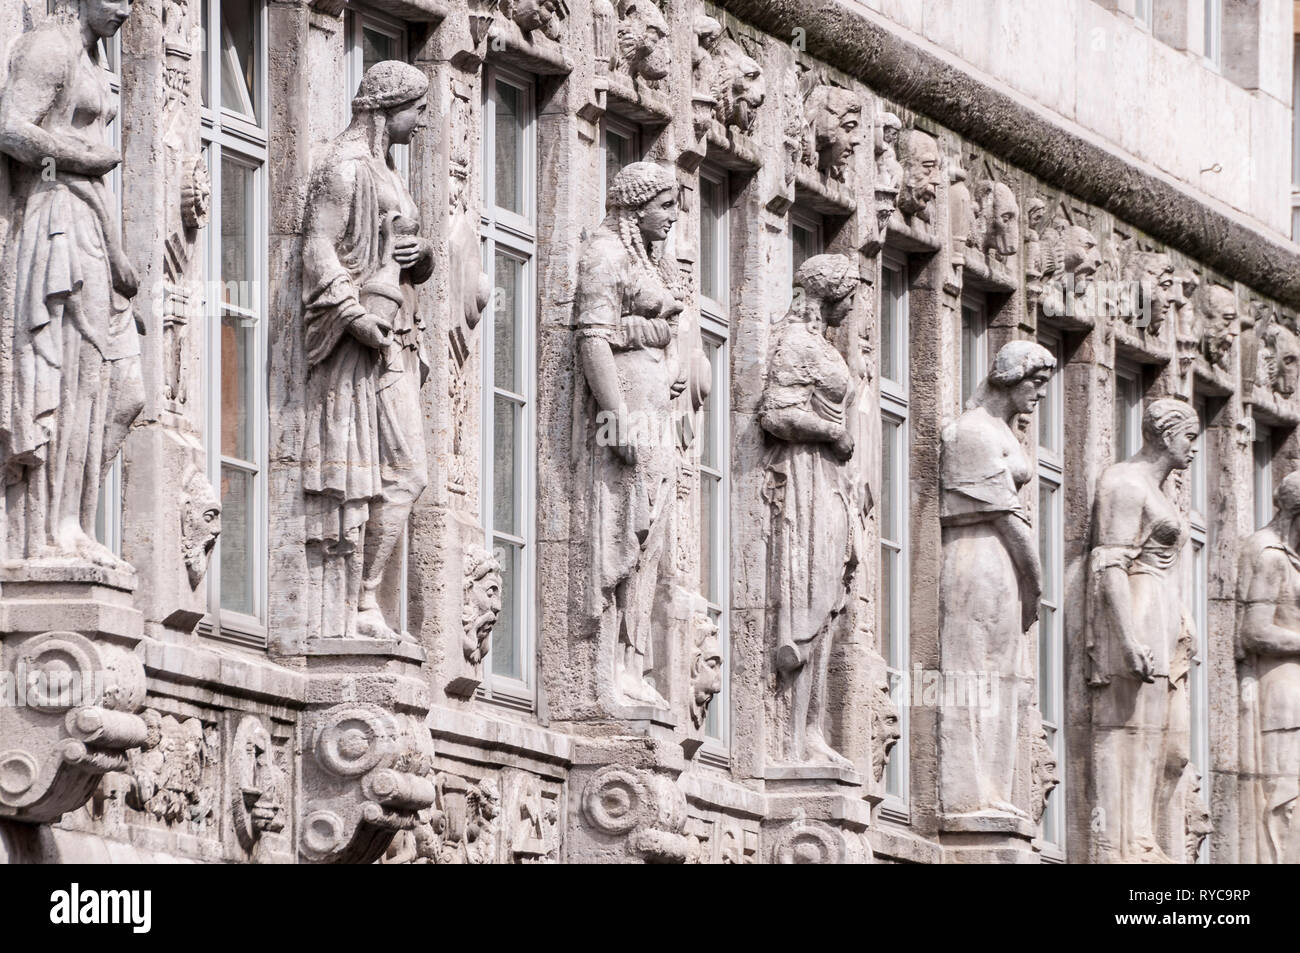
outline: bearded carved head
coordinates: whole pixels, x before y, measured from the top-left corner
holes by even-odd
[[[1220,285],[1210,285],[1205,293],[1204,322],[1201,340],[1202,351],[1211,365],[1228,370],[1232,350],[1239,333],[1236,297],[1232,290]]]
[[[1057,757],[1050,744],[1040,716],[1036,716],[1037,723],[1032,742],[1032,785],[1031,802],[1035,822],[1041,821],[1050,795],[1061,782],[1058,768]]]
[[[694,625],[694,650],[690,667],[692,722],[697,729],[703,727],[711,701],[722,690],[722,657],[717,625],[703,615],[696,615]]]
[[[202,470],[191,466],[183,482],[183,500],[181,508],[181,533],[182,555],[192,590],[196,589],[206,573],[210,555],[221,532],[221,504]]]
[[[1018,253],[1020,241],[1018,200],[1010,187],[1000,181],[984,185],[980,206],[980,219],[984,229],[982,249],[986,254],[991,251],[1000,258],[1005,259]]]
[[[930,208],[940,187],[943,165],[938,145],[934,137],[913,127],[899,136],[899,157],[902,168],[902,180],[896,206],[905,216],[918,218],[926,222],[930,222]]]
[[[1256,380],[1262,385],[1266,385],[1282,397],[1291,397],[1296,391],[1300,378],[1300,339],[1290,328],[1278,323],[1271,323],[1263,332],[1259,358],[1260,368]]]
[[[873,746],[872,755],[873,775],[877,783],[882,779],[890,753],[900,738],[899,713],[892,699],[888,676],[883,673],[877,679],[873,690],[871,711]]]
[[[487,643],[502,608],[502,568],[496,557],[481,546],[471,543],[465,548],[463,560],[464,588],[462,623],[463,628],[462,645],[466,660],[477,666],[486,655]]]

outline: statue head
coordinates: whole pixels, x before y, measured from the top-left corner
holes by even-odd
[[[882,153],[884,148],[895,149],[902,126],[900,118],[888,110],[880,114],[879,119],[877,151]]]
[[[930,222],[930,206],[937,194],[941,181],[943,165],[937,142],[931,135],[913,127],[900,135],[898,151],[903,173],[897,204],[898,210],[908,217],[916,217],[926,222]]]
[[[1063,272],[1074,276],[1076,289],[1093,277],[1102,264],[1098,242],[1092,232],[1080,225],[1066,224],[1060,232],[1060,255]]]
[[[765,100],[765,85],[761,68],[756,60],[746,54],[737,43],[726,42],[723,47],[720,67],[716,76],[713,94],[717,102],[715,111],[717,119],[725,126],[738,128],[742,133],[748,134],[752,129],[757,117],[757,110]]]
[[[994,391],[1007,395],[1010,411],[1018,415],[1031,414],[1041,399],[1046,395],[1046,387],[1057,360],[1046,348],[1034,341],[1014,340],[1006,344],[998,351],[986,380],[979,385],[972,400],[973,404],[982,405]]]
[[[1037,716],[1038,724],[1033,736],[1032,747],[1032,770],[1033,804],[1036,820],[1040,820],[1045,809],[1049,796],[1061,782],[1057,757],[1048,740],[1046,730],[1041,721],[1041,716]]]
[[[640,76],[648,80],[658,80],[667,76],[671,65],[671,43],[667,41],[669,29],[663,14],[653,0],[621,0],[618,9],[620,20],[617,32],[619,58],[627,67],[632,76]]]
[[[561,22],[568,17],[569,9],[564,0],[515,0],[510,12],[511,17],[525,36],[539,30],[551,40],[558,41],[562,38]]]
[[[1028,202],[1025,212],[1025,222],[1027,231],[1032,232],[1036,239],[1041,233],[1042,226],[1046,215],[1046,204],[1041,196],[1035,195]]]
[[[849,160],[861,143],[862,104],[857,94],[850,90],[830,85],[819,85],[810,93],[805,105],[805,114],[810,124],[818,170],[839,181],[844,181]]]
[[[1012,189],[1004,183],[994,182],[981,198],[981,218],[984,228],[983,246],[982,251],[987,252],[991,250],[1003,259],[1018,253],[1020,243],[1018,202]]]
[[[694,626],[694,651],[690,667],[691,688],[692,692],[691,709],[692,722],[697,729],[703,726],[710,703],[722,688],[722,668],[723,662],[717,626],[706,615],[696,615]]]
[[[1263,332],[1263,345],[1260,356],[1265,368],[1265,373],[1258,383],[1270,386],[1279,396],[1290,397],[1295,393],[1300,379],[1300,337],[1284,325],[1274,322]]]
[[[221,504],[205,474],[196,467],[189,467],[183,479],[183,500],[181,508],[181,535],[182,555],[192,590],[196,589],[206,573],[210,555],[221,532]]]
[[[666,240],[679,214],[679,187],[676,177],[672,171],[653,162],[640,161],[631,163],[620,170],[609,187],[607,202],[611,215],[621,219],[631,219],[635,222],[646,244]]]
[[[388,60],[376,63],[365,71],[351,105],[354,118],[368,114],[383,115],[389,143],[407,144],[416,132],[423,127],[427,106],[425,99],[428,88],[428,78],[416,67],[399,61]]]
[[[462,645],[467,662],[477,665],[486,654],[488,640],[502,609],[502,571],[500,563],[493,554],[477,544],[471,544],[465,547],[463,558],[463,572]]]
[[[888,675],[882,672],[875,683],[871,701],[873,776],[877,782],[882,778],[890,753],[900,738],[899,713],[892,699]]]
[[[856,292],[861,281],[854,261],[845,255],[823,254],[810,257],[799,266],[794,277],[795,294],[792,310],[804,314],[808,319],[819,320],[829,327],[839,326],[852,311]]]
[[[1129,269],[1130,280],[1135,280],[1140,284],[1142,301],[1149,307],[1149,322],[1146,329],[1151,335],[1158,334],[1175,304],[1175,286],[1177,279],[1174,266],[1169,255],[1163,252],[1138,252]]]
[[[1227,370],[1232,349],[1239,332],[1236,296],[1232,290],[1221,285],[1210,285],[1205,293],[1204,330],[1201,343],[1206,359],[1212,364]]]
[[[1160,398],[1148,405],[1143,415],[1142,428],[1144,443],[1159,448],[1169,459],[1174,469],[1186,469],[1195,457],[1200,429],[1199,417],[1190,404],[1177,398]]]
[[[129,17],[132,9],[133,0],[55,0],[53,11],[54,15],[63,22],[77,22],[87,25],[96,37],[107,40],[114,36]]]
[[[1288,520],[1292,520],[1300,515],[1300,470],[1294,470],[1282,479],[1274,491],[1273,498],[1273,504],[1279,515]]]

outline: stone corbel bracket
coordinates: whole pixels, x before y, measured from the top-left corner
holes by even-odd
[[[303,726],[308,751],[302,767],[306,809],[301,824],[299,848],[303,859],[315,863],[371,863],[382,855],[397,832],[413,829],[434,802],[436,793],[432,775],[433,744],[421,717],[408,712],[395,712],[373,702],[344,702],[311,714]]]
[[[147,691],[144,667],[133,649],[141,639],[141,617],[130,605],[130,593],[74,584],[5,581],[5,601],[0,604],[0,792],[0,818],[37,823],[55,822],[65,813],[83,807],[106,772],[127,770],[127,752],[145,743],[148,728],[139,714]]]
[[[581,790],[581,811],[589,835],[600,844],[599,853],[603,855],[610,851],[621,854],[626,861],[668,864],[685,863],[693,843],[685,834],[687,807],[685,795],[668,774],[609,764],[594,772]]]

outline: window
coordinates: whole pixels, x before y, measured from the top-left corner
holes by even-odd
[[[1140,26],[1148,30],[1152,28],[1153,18],[1153,10],[1154,0],[1135,0],[1134,7],[1134,17]]]
[[[1257,425],[1253,447],[1253,479],[1254,523],[1256,531],[1271,521],[1273,513],[1272,442],[1272,431],[1268,428]]]
[[[1203,0],[1204,14],[1204,25],[1203,56],[1213,68],[1218,69],[1222,62],[1222,21],[1223,5],[1222,0]]]
[[[1187,564],[1192,578],[1186,591],[1190,593],[1196,640],[1195,652],[1187,675],[1190,704],[1190,759],[1202,778],[1201,795],[1207,804],[1210,788],[1208,726],[1209,713],[1206,662],[1208,658],[1208,579],[1209,536],[1206,515],[1208,511],[1208,447],[1205,440],[1206,409],[1203,402],[1198,401],[1196,406],[1200,427],[1197,452],[1190,469],[1191,492],[1190,533]],[[1201,850],[1198,862],[1208,861],[1208,840]]]
[[[602,138],[603,154],[601,193],[603,203],[607,195],[609,186],[620,170],[631,163],[640,159],[640,135],[636,126],[607,113],[602,120]]]
[[[1063,544],[1064,538],[1063,504],[1064,390],[1062,379],[1063,349],[1059,336],[1043,333],[1038,341],[1057,358],[1057,371],[1050,377],[1045,398],[1038,404],[1038,527],[1042,582],[1038,628],[1038,668],[1039,706],[1048,743],[1055,756],[1060,778],[1065,779],[1063,724],[1064,720],[1064,665],[1062,607],[1064,588]],[[1046,859],[1064,860],[1065,798],[1063,788],[1059,785],[1050,795],[1042,818],[1040,835]]]
[[[900,738],[887,764],[885,811],[903,821],[908,817],[909,781],[909,728],[910,716],[907,683],[909,672],[909,561],[908,540],[909,501],[908,315],[907,260],[887,253],[882,263],[880,374],[881,382],[880,565],[878,602],[880,650],[886,662],[892,696],[899,711]]]
[[[536,147],[532,83],[523,77],[494,68],[485,73],[483,115],[483,259],[492,287],[492,321],[482,323],[482,380],[480,508],[487,544],[502,565],[502,610],[494,628],[485,665],[484,697],[531,711],[533,695],[533,652],[534,480],[534,358],[536,223],[535,215]]]
[[[265,7],[242,0],[210,0],[203,5],[204,35],[202,135],[214,197],[206,238],[206,331],[204,367],[209,475],[222,500],[222,531],[209,574],[209,635],[257,646],[264,646],[267,446],[265,281],[267,200],[266,196]],[[219,100],[208,96],[212,88],[220,91]],[[208,41],[219,37],[219,49]]]
[[[982,296],[966,296],[962,301],[961,348],[960,362],[961,370],[961,408],[965,408],[978,386],[988,374],[989,366],[988,352],[987,315],[985,302]]]
[[[366,70],[377,63],[386,60],[407,61],[407,48],[405,32],[399,23],[373,11],[355,11],[350,13],[348,25],[347,84],[345,101],[349,102],[356,92]],[[393,145],[391,151],[396,165],[404,178],[409,176],[409,145]]]
[[[824,241],[822,225],[818,218],[793,209],[790,220],[791,258],[790,274],[792,278],[804,261],[824,251]]]
[[[700,175],[700,204],[701,330],[703,347],[711,367],[712,389],[701,410],[701,424],[696,444],[700,465],[700,554],[701,590],[707,602],[710,619],[718,628],[718,642],[723,662],[722,689],[710,705],[704,730],[707,742],[701,757],[707,760],[712,753],[722,760],[729,745],[729,656],[730,554],[728,513],[730,461],[729,448],[729,329],[728,315],[729,183],[725,174],[705,168]]]
[[[1115,373],[1114,416],[1114,449],[1116,461],[1127,459],[1139,450],[1142,444],[1141,426],[1143,409],[1142,396],[1142,372],[1136,365],[1118,364]]]

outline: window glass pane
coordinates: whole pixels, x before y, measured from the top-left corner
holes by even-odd
[[[522,408],[509,399],[498,396],[495,400],[494,414],[493,529],[518,536],[516,522],[516,470],[518,463],[516,456],[516,418]]]
[[[896,511],[897,505],[895,481],[895,469],[896,443],[899,437],[900,427],[898,423],[886,419],[882,420],[881,463],[881,534],[884,539],[896,540]]]
[[[221,575],[221,608],[254,615],[252,559],[253,527],[252,521],[253,477],[245,472],[223,465],[221,471],[222,531],[219,540]]]
[[[493,631],[491,644],[492,670],[494,674],[515,678],[522,678],[521,660],[516,639],[518,607],[518,588],[520,555],[519,548],[511,544],[504,543],[496,545],[495,554],[502,567],[502,608]]]
[[[902,640],[898,616],[898,608],[895,603],[896,578],[898,569],[898,552],[891,547],[882,546],[880,595],[882,624],[885,637],[883,650],[887,663],[892,667],[901,668]]]
[[[1192,461],[1191,468],[1191,485],[1192,509],[1203,515],[1206,511],[1206,491],[1207,487],[1206,472],[1206,450],[1204,437],[1205,429],[1205,416],[1203,410],[1198,409],[1199,433],[1197,441],[1197,451]]]
[[[1050,351],[1057,360],[1057,365],[1049,381],[1044,397],[1038,405],[1037,409],[1039,446],[1043,449],[1058,453],[1062,450],[1058,436],[1058,428],[1062,419],[1061,412],[1061,376],[1062,371],[1059,348],[1054,341],[1049,339],[1038,342]]]
[[[1273,510],[1272,495],[1272,472],[1271,435],[1266,429],[1259,432],[1253,446],[1254,458],[1254,483],[1255,519],[1256,529],[1261,528],[1271,520]]]
[[[221,0],[221,88],[222,106],[226,109],[255,120],[259,117],[256,110],[257,94],[256,80],[258,65],[256,58],[257,10],[254,0]]]
[[[716,604],[720,602],[715,591],[717,570],[716,564],[717,556],[715,544],[715,521],[717,512],[719,487],[717,479],[704,473],[701,477],[699,523],[701,591],[709,602]]]
[[[809,258],[820,253],[819,242],[815,231],[792,223],[791,228],[792,252],[792,274],[797,271],[801,264]]]
[[[1055,540],[1058,529],[1056,525],[1056,489],[1044,481],[1039,482],[1039,507],[1038,516],[1040,557],[1042,572],[1042,598],[1046,601],[1055,602],[1057,597],[1055,589],[1057,568],[1056,564]]]
[[[1055,629],[1055,610],[1047,606],[1040,606],[1039,627],[1038,637],[1039,641],[1039,706],[1044,718],[1049,719],[1054,711],[1054,696],[1056,661],[1054,641]]]
[[[493,349],[494,381],[496,387],[516,393],[520,391],[518,380],[516,332],[518,328],[520,300],[519,286],[523,268],[522,262],[498,252],[495,256],[494,323]]]
[[[523,107],[521,91],[515,87],[498,81],[493,85],[493,99],[495,106],[495,202],[498,207],[523,215],[524,192],[522,185]]]
[[[256,324],[227,315],[222,317],[221,336],[221,452],[223,456],[249,461],[255,458],[249,416],[249,390],[252,379],[251,364],[255,350]]]
[[[630,138],[613,131],[607,130],[605,134],[605,174],[606,192],[619,171],[631,162],[632,144]]]
[[[204,107],[210,106],[209,93],[209,70],[211,65],[208,27],[210,14],[209,0],[202,0],[201,9],[200,39],[202,52],[201,56],[200,81],[201,102]]]
[[[962,313],[961,363],[961,404],[963,408],[972,396],[977,385],[981,362],[978,350],[982,340],[981,316],[978,310],[963,306]]]
[[[903,277],[900,271],[884,267],[882,281],[881,338],[879,359],[881,378],[903,384],[903,369],[899,365],[899,355],[902,344],[901,340],[902,328]]]
[[[720,224],[725,211],[722,184],[701,176],[700,183],[701,207],[700,222],[701,292],[705,297],[720,301],[723,292],[721,268],[719,267],[721,231]]]
[[[718,388],[725,385],[725,378],[719,365],[719,347],[707,339],[702,342],[705,355],[710,364],[713,380],[713,386],[701,409],[700,435],[698,436],[701,466],[717,469],[719,453],[717,428],[720,422],[717,418],[715,406],[720,397]]]
[[[362,69],[363,73],[376,63],[397,58],[397,46],[395,38],[363,26],[361,33]]]
[[[254,310],[253,279],[253,257],[256,247],[251,234],[255,177],[253,169],[224,158],[221,164],[221,277],[225,302],[249,310]]]

